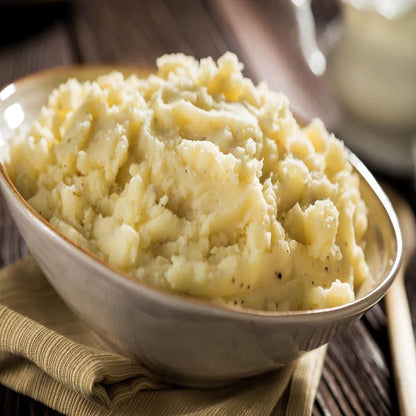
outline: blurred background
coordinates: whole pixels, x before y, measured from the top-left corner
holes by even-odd
[[[217,58],[228,50],[235,52],[245,66],[245,73],[256,81],[266,80],[271,87],[286,92],[299,119],[307,121],[315,117],[321,117],[328,127],[365,161],[374,173],[400,191],[415,208],[416,112],[416,0],[106,0],[20,0],[0,0],[0,87],[36,71],[61,65],[96,63],[125,63],[152,66],[156,58],[164,53],[181,52],[201,58],[207,56]],[[314,411],[318,415],[380,415],[397,414],[397,400],[393,385],[386,329],[386,320],[382,305],[377,305],[362,321],[331,343]],[[57,414],[30,400],[0,387],[0,414]],[[2,247],[2,264],[8,263],[20,257],[24,249],[13,224],[3,211],[2,232],[14,234],[10,246]],[[416,301],[416,283],[409,290],[410,303]]]

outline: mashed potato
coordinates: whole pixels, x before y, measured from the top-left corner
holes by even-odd
[[[283,94],[270,91],[265,84],[255,85],[241,74],[242,66],[235,55],[227,53],[215,63],[210,57],[199,61],[180,54],[163,56],[157,60],[158,72],[143,80],[133,76],[126,79],[118,72],[99,77],[95,82],[79,82],[72,78],[54,90],[28,134],[15,140],[11,147],[8,169],[17,187],[33,208],[66,236],[118,268],[135,275],[138,279],[169,291],[208,299],[225,304],[265,310],[294,310],[330,307],[353,301],[358,289],[373,282],[363,253],[363,239],[367,226],[367,211],[359,191],[359,178],[353,173],[344,144],[327,132],[318,119],[302,129],[296,121]]]

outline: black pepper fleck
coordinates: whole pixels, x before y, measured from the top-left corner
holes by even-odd
[[[251,286],[249,283],[247,286],[247,290],[249,290]]]
[[[235,283],[235,279],[234,276],[231,280],[233,284]]]
[[[238,303],[235,299],[234,304],[235,305],[239,304]]]
[[[328,267],[326,265],[325,267],[325,271],[328,271]]]
[[[240,283],[240,288],[243,288],[244,284],[242,283]]]
[[[282,279],[282,273],[280,272],[275,272],[275,276],[279,279]]]

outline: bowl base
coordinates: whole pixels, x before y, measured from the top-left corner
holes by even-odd
[[[210,380],[199,378],[186,377],[179,374],[168,373],[170,372],[159,368],[154,368],[150,365],[139,364],[148,369],[163,381],[168,384],[195,389],[215,389],[229,386],[231,385],[257,376],[257,375],[238,378],[214,380]],[[124,357],[138,361],[133,356],[120,348],[114,343],[104,336],[93,330],[90,328],[91,335],[100,347],[106,351],[121,355]]]
[[[202,379],[185,377],[180,375],[163,371],[141,363],[141,364],[152,372],[162,380],[168,384],[197,389],[214,389],[228,386],[244,379],[245,378],[237,379],[206,380]],[[100,347],[106,351],[121,355],[127,358],[135,360],[135,358],[102,335],[90,328],[91,335]]]

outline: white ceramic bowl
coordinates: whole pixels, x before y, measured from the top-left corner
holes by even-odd
[[[323,345],[357,319],[383,296],[394,278],[400,261],[402,246],[397,219],[389,201],[373,177],[357,158],[351,153],[350,160],[361,177],[361,191],[369,209],[369,227],[366,252],[369,265],[379,284],[372,292],[349,304],[335,308],[300,312],[267,312],[244,309],[219,307],[202,300],[190,299],[167,293],[144,284],[135,278],[115,270],[64,237],[35,212],[20,195],[9,178],[4,166],[0,163],[0,186],[15,221],[30,250],[52,285],[72,310],[82,319],[112,348],[135,358],[162,375],[167,380],[186,385],[211,386],[271,370],[287,364],[305,352]],[[21,80],[4,88],[0,93],[0,140],[3,144],[12,138],[16,129],[34,120],[52,89],[69,77],[75,77],[81,80],[90,79],[109,71],[109,67],[69,67],[46,71]],[[143,74],[148,71],[123,67],[118,70]]]

